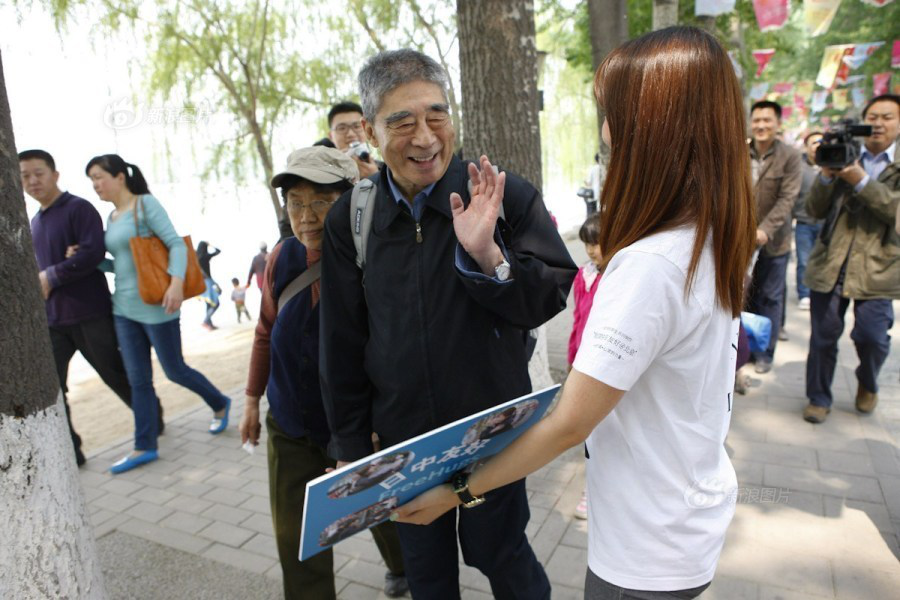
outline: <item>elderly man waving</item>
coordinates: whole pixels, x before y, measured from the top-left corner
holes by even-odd
[[[431,58],[409,49],[379,53],[370,59],[359,74],[364,126],[370,143],[379,149],[386,165],[371,178],[375,185],[372,220],[361,268],[353,232],[361,217],[351,218],[352,193],[345,193],[327,217],[323,247],[320,373],[331,434],[330,453],[341,462],[359,459],[373,451],[371,432],[376,432],[384,445],[394,444],[531,391],[523,331],[541,325],[563,309],[576,269],[545,208],[539,190],[512,173],[496,173],[485,156],[478,166],[456,159],[446,91],[449,84],[445,71]],[[495,598],[550,598],[550,585],[524,534],[529,515],[524,479],[490,493],[481,505],[450,512],[428,526],[398,525],[409,585],[415,599],[459,599],[457,538],[465,561],[487,575]],[[465,474],[459,474],[459,494],[465,499]]]

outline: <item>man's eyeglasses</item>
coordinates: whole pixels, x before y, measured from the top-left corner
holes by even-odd
[[[299,213],[306,209],[312,210],[314,212],[319,213],[327,211],[333,203],[333,201],[320,200],[316,200],[308,204],[304,204],[300,202],[288,202],[287,205],[288,210],[292,212]]]
[[[352,123],[343,123],[339,124],[333,128],[333,131],[342,135],[348,133],[351,129],[355,132],[361,132],[363,128],[361,121],[357,121]]]

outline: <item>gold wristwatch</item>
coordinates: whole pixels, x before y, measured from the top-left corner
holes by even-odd
[[[473,508],[485,502],[485,496],[476,497],[471,494],[468,489],[468,483],[469,473],[462,471],[457,471],[452,477],[450,481],[451,486],[454,492],[460,499],[464,508]]]

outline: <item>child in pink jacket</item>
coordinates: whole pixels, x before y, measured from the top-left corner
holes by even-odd
[[[574,322],[569,341],[567,361],[570,370],[580,345],[584,329],[590,313],[595,293],[602,275],[600,265],[602,256],[600,251],[599,238],[600,213],[590,215],[579,230],[579,237],[584,244],[590,260],[580,268],[573,283],[574,303]],[[581,499],[575,510],[574,516],[579,519],[587,519],[587,504],[586,491],[583,491]]]

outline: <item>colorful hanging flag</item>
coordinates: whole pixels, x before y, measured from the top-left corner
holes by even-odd
[[[862,88],[852,88],[851,93],[852,101],[854,108],[861,108],[865,105],[866,101],[866,97],[865,92]]]
[[[809,32],[809,36],[817,36],[827,32],[841,4],[841,0],[804,0],[803,6],[804,12],[804,22]]]
[[[865,3],[879,8],[884,6],[892,2],[894,0],[861,0]]]
[[[849,90],[845,88],[843,89],[838,89],[834,90],[832,95],[834,108],[841,111],[845,111],[848,107],[849,109],[848,94]]]
[[[756,73],[757,79],[762,73],[775,53],[775,49],[758,49],[751,52],[758,65]]]
[[[895,40],[892,47],[891,66],[893,68],[900,68],[900,40]]]
[[[700,16],[716,16],[728,13],[733,12],[735,8],[735,0],[695,0],[695,15]]]
[[[836,78],[839,70],[843,64],[842,60],[845,55],[853,51],[854,44],[844,44],[840,45],[827,46],[824,51],[822,60],[819,72],[815,81],[820,87],[830,89],[834,87]],[[844,66],[849,72],[849,67]]]
[[[805,98],[804,97],[797,94],[795,94],[794,97],[794,106],[799,109],[804,109],[806,106]]]
[[[782,120],[786,120],[790,118],[793,112],[793,106],[789,105],[787,105],[782,107]]]
[[[814,88],[814,82],[806,80],[797,83],[795,89],[795,94],[807,99],[812,95]]]
[[[825,110],[827,101],[828,91],[826,90],[820,90],[813,92],[812,97],[811,111],[814,113],[817,113]]]
[[[770,84],[767,82],[761,82],[753,85],[749,92],[750,99],[757,100],[763,99],[766,95],[768,91]]]
[[[790,13],[789,0],[753,0],[753,4],[756,17],[761,32],[764,32],[779,29],[785,25]]]
[[[789,82],[784,82],[780,83],[776,83],[773,88],[774,91],[780,95],[789,95],[789,94],[793,88],[793,84]]]
[[[876,42],[857,44],[854,47],[853,52],[844,56],[842,60],[845,64],[849,65],[850,69],[857,69],[861,67],[869,57],[874,52],[885,43],[881,40],[880,42]]]
[[[888,93],[889,85],[891,74],[890,72],[885,72],[881,73],[873,74],[873,96],[883,95]]]

